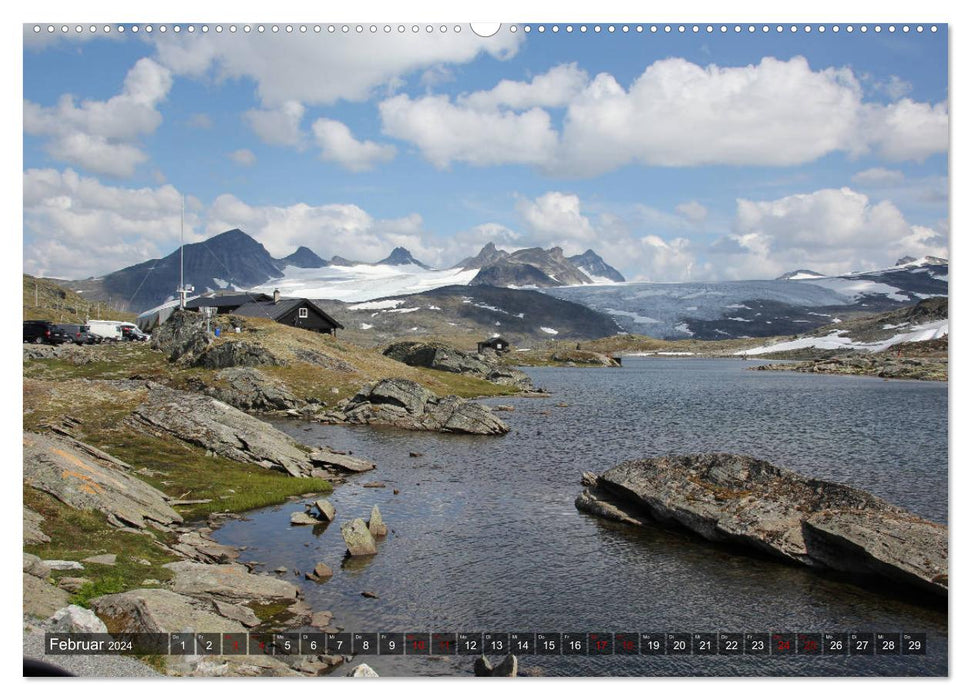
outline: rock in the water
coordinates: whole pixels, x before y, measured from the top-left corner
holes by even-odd
[[[132,470],[130,466],[91,446],[68,437],[55,435],[43,435],[25,432],[23,436],[23,468],[25,485],[48,493],[67,505],[79,510],[91,509],[96,510],[134,527],[143,528],[150,522],[165,524],[182,521],[181,516],[168,505],[163,493],[130,474]]]
[[[326,499],[318,499],[314,504],[318,511],[321,520],[330,522],[334,520],[336,516],[336,509],[330,501]]]
[[[117,555],[113,553],[108,554],[97,555],[88,557],[81,561],[85,563],[89,563],[112,566],[116,565]]]
[[[326,611],[318,611],[313,613],[311,618],[310,625],[318,629],[323,629],[329,627],[331,622],[333,619],[333,612],[324,610]]]
[[[353,557],[360,556],[366,556],[376,554],[377,550],[374,538],[368,528],[363,519],[358,518],[341,525],[341,534],[345,542],[349,555]]]
[[[480,655],[475,661],[473,667],[474,675],[477,677],[491,677],[494,669],[491,663],[485,655]]]
[[[377,599],[379,598],[378,594],[372,591],[362,591],[361,595],[366,598],[373,599]]]
[[[213,565],[187,561],[179,561],[163,565],[175,574],[170,583],[171,590],[184,595],[217,597],[233,602],[252,602],[265,603],[295,601],[298,596],[297,588],[292,584],[268,575],[251,574],[246,567],[239,564]]]
[[[380,676],[368,665],[365,662],[357,666],[348,673],[348,677],[352,677],[359,678],[363,677],[372,678],[376,678]]]
[[[42,524],[45,520],[43,516],[24,505],[23,508],[23,544],[42,544],[50,541],[50,537],[45,534],[42,530]]]
[[[191,631],[202,632],[217,630],[224,633],[248,631],[244,625],[215,613],[210,602],[162,589],[137,589],[132,591],[102,596],[91,601],[92,608],[105,623],[110,633],[158,633]]]
[[[333,570],[328,565],[323,562],[318,562],[313,571],[305,573],[305,577],[309,580],[317,582],[323,582],[329,580],[333,575]]]
[[[439,397],[415,382],[403,379],[384,379],[372,385],[368,385],[350,399],[343,409],[343,417],[346,422],[358,424],[385,424],[411,430],[422,430],[479,434],[503,434],[509,431],[508,426],[494,416],[491,410],[486,406],[454,396]]]
[[[293,476],[309,476],[313,467],[307,455],[289,436],[266,423],[214,398],[175,390],[155,384],[149,384],[148,400],[137,407],[128,420],[128,424],[137,430],[163,438],[171,436],[191,444],[197,445],[229,459],[285,472]]]
[[[244,411],[283,411],[302,407],[306,403],[292,394],[283,382],[272,378],[259,370],[249,367],[230,367],[221,370],[215,374],[216,384],[202,389],[206,394]]]
[[[90,610],[73,604],[59,610],[53,614],[49,620],[50,627],[48,631],[66,633],[108,633],[107,626]]]
[[[383,351],[386,356],[409,365],[474,376],[494,383],[531,391],[534,387],[529,377],[520,370],[499,366],[493,357],[462,351],[439,342],[425,341],[420,342],[406,341],[392,344]]]
[[[368,471],[375,468],[374,464],[365,460],[327,450],[319,450],[310,455],[310,459],[314,464],[323,465],[330,467],[336,467],[344,471],[354,473]]]
[[[518,660],[516,656],[512,654],[508,654],[498,665],[494,667],[492,674],[493,677],[517,677],[518,673]]]
[[[301,511],[292,513],[290,517],[290,525],[316,525],[321,524],[322,521],[310,513]]]
[[[629,461],[606,471],[575,501],[578,508],[609,517],[612,508],[665,523],[680,525],[712,541],[750,547],[804,565],[893,580],[941,595],[947,595],[948,553],[948,527],[924,519],[861,490],[832,482],[810,478],[747,456],[716,453]]]
[[[387,527],[384,523],[378,506],[375,504],[372,508],[369,521],[368,522],[368,528],[372,536],[376,538],[387,536]]]

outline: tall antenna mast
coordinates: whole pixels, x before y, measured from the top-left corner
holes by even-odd
[[[180,230],[180,280],[179,287],[180,309],[185,309],[184,267],[184,220],[185,198],[184,193],[182,196]]]

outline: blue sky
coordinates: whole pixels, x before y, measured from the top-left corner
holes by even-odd
[[[187,236],[191,241],[239,226],[280,257],[305,244],[320,254],[375,261],[400,244],[434,266],[449,266],[493,239],[502,248],[561,245],[569,255],[593,247],[629,278],[656,281],[768,278],[799,266],[830,273],[889,265],[902,255],[948,255],[948,160],[947,31],[861,33],[785,31],[691,33],[607,32],[502,31],[489,40],[451,31],[359,34],[268,34],[149,35],[50,39],[24,30],[24,270],[69,279],[96,275],[170,252],[178,245],[180,195],[188,197]]]

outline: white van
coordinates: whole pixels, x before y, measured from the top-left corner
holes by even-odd
[[[104,340],[122,340],[122,329],[121,331],[122,322],[105,320],[88,320],[89,333],[99,337]]]

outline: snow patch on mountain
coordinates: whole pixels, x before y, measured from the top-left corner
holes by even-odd
[[[909,330],[894,335],[886,339],[867,343],[852,340],[847,331],[835,330],[824,336],[799,338],[795,340],[765,345],[736,352],[735,354],[747,356],[809,348],[836,350],[857,350],[869,352],[878,352],[900,343],[932,340],[946,336],[948,332],[948,320],[939,320],[913,326]]]
[[[444,286],[469,284],[479,270],[432,270],[413,265],[366,265],[344,266],[332,265],[321,268],[301,268],[290,266],[283,269],[283,276],[254,287],[252,291],[270,294],[277,288],[284,297],[299,297],[315,299],[332,299],[348,302],[363,302],[371,299],[422,292]]]

